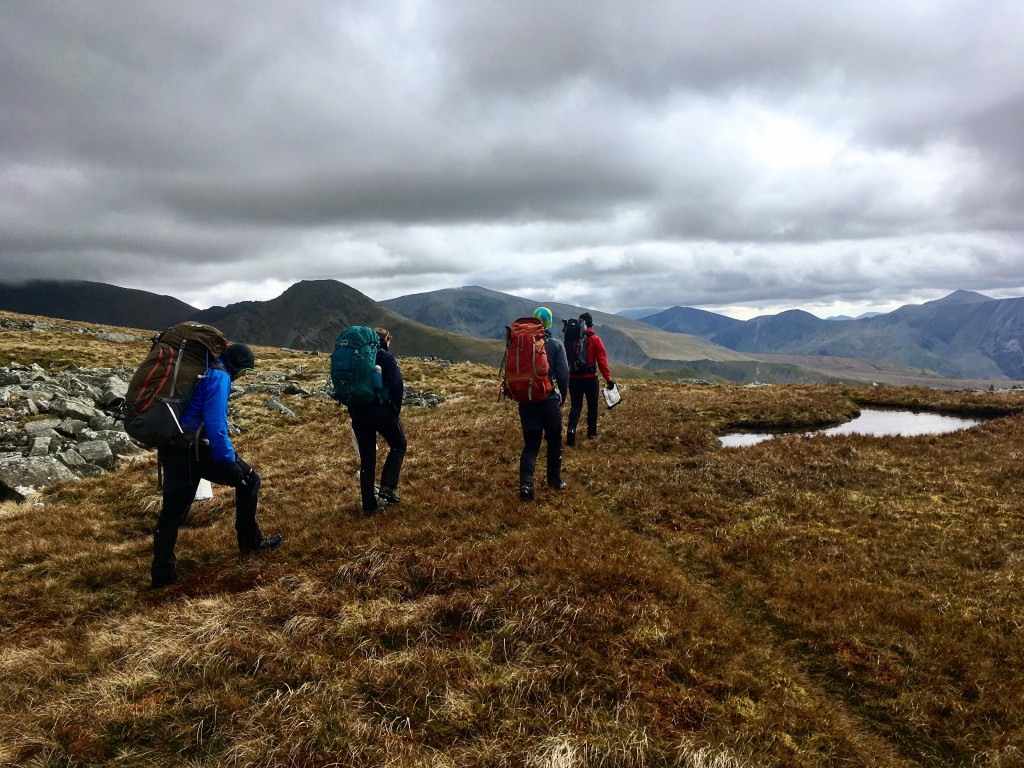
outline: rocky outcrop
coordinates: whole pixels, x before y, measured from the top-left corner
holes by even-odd
[[[73,367],[57,372],[48,371],[36,364],[26,366],[13,363],[5,368],[0,368],[0,498],[23,499],[30,494],[54,482],[96,475],[112,469],[119,459],[139,453],[143,450],[125,434],[119,422],[115,421],[114,412],[125,396],[132,369],[85,369]]]

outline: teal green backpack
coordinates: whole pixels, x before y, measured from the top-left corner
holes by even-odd
[[[330,374],[336,401],[347,406],[356,406],[388,401],[383,386],[380,372],[376,367],[376,357],[380,342],[378,334],[371,327],[361,326],[350,326],[338,337],[331,358]]]

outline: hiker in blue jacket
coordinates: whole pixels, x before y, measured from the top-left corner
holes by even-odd
[[[254,368],[254,356],[248,345],[236,343],[228,346],[219,359],[219,363],[198,379],[189,403],[179,420],[186,434],[198,429],[197,439],[189,445],[171,445],[158,449],[158,460],[163,473],[163,504],[154,534],[154,554],[151,572],[153,588],[174,584],[178,579],[174,550],[180,526],[184,523],[201,479],[235,488],[235,526],[239,549],[242,555],[278,548],[284,539],[282,535],[264,536],[256,522],[260,477],[254,470],[237,456],[228,434],[228,398],[232,382]]]
[[[541,321],[545,329],[545,349],[548,360],[550,378],[554,386],[547,398],[539,402],[518,404],[524,444],[520,459],[519,490],[520,499],[526,502],[535,498],[534,474],[542,439],[547,441],[547,486],[557,490],[565,490],[566,484],[561,480],[562,440],[561,406],[566,397],[569,373],[568,363],[563,343],[551,335],[553,316],[551,310],[545,307],[538,307],[532,315]]]
[[[399,504],[400,500],[397,491],[402,467],[407,448],[407,442],[400,420],[400,414],[404,392],[404,384],[398,363],[389,350],[391,336],[388,330],[380,327],[373,329],[379,336],[379,345],[376,355],[376,363],[380,371],[384,390],[387,394],[387,401],[348,406],[360,459],[360,490],[362,509],[365,516],[369,517],[385,506]],[[376,467],[376,437],[378,433],[390,447],[381,472],[379,490],[375,487]]]

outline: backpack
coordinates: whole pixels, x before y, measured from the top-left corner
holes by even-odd
[[[188,403],[197,382],[212,367],[220,367],[217,361],[228,344],[224,335],[212,326],[190,321],[173,326],[153,337],[150,351],[131,379],[121,412],[126,433],[146,448],[159,448],[170,444],[187,445],[196,435],[184,433],[179,420]]]
[[[576,318],[566,321],[564,333],[564,343],[570,363],[570,373],[578,373],[592,374],[597,372],[597,366],[589,361],[589,335],[585,332],[583,322]]]
[[[351,326],[339,335],[331,356],[330,374],[336,400],[343,405],[350,406],[368,405],[377,402],[387,402],[387,395],[384,389],[380,371],[376,364],[376,358],[381,338],[372,328],[364,326]]]
[[[545,345],[545,330],[542,322],[534,317],[516,319],[511,326],[506,326],[506,350],[501,366],[502,385],[501,396],[509,397],[520,403],[533,403],[543,401],[554,390],[549,373],[550,368]]]

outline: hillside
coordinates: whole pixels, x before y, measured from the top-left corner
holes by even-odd
[[[498,342],[469,338],[414,322],[391,311],[347,285],[333,280],[297,282],[276,299],[263,302],[246,302],[223,307],[214,307],[197,312],[196,319],[216,325],[231,338],[266,345],[281,346],[300,350],[329,352],[342,331],[350,325],[386,326],[393,334],[393,351],[400,355],[435,356],[445,358],[498,364],[503,349]]]
[[[811,383],[905,382],[911,380],[897,372],[902,366],[915,382],[949,388],[965,381],[1024,379],[1024,299],[998,301],[962,290],[936,302],[858,320],[821,320],[805,312],[793,311],[742,322],[679,306],[638,322],[618,315],[592,312],[616,374],[742,382]],[[296,282],[278,298],[200,310],[168,297],[96,283],[38,282],[0,292],[0,310],[6,300],[26,311],[46,316],[159,330],[188,318],[214,323],[236,340],[309,351],[329,352],[340,331],[350,324],[387,325],[394,333],[394,342],[399,353],[492,364],[501,359],[504,326],[516,317],[530,314],[536,305],[534,301],[477,287],[450,289],[377,302],[337,280]],[[586,308],[548,301],[558,320],[579,315]]]
[[[160,330],[190,318],[197,309],[172,297],[95,282],[82,281],[35,280],[22,284],[11,284],[0,282],[0,310],[28,315],[49,317],[126,327]]]
[[[392,331],[396,350],[400,353],[490,363],[500,360],[502,349],[500,344],[483,339],[474,339],[428,327],[392,313],[361,293],[338,281],[323,280],[297,282],[278,297],[269,301],[248,301],[201,310],[174,299],[145,292],[90,282],[36,281],[22,287],[0,285],[0,309],[26,314],[158,331],[185,320],[191,319],[216,325],[232,339],[252,344],[280,346],[306,351],[330,352],[338,335],[350,324],[385,325]]]
[[[481,337],[503,339],[505,326],[513,318],[530,315],[539,303],[551,308],[557,322],[591,310],[596,329],[605,344],[611,364],[655,371],[685,369],[701,372],[718,380],[752,381],[751,371],[759,366],[751,357],[691,335],[652,330],[650,325],[621,316],[557,302],[538,302],[473,286],[410,295],[380,302],[383,306],[424,324]],[[759,367],[763,381],[820,381],[835,380],[828,374],[792,366],[776,371],[773,362],[762,362]]]
[[[814,362],[813,357],[852,358],[901,365],[945,378],[979,380],[1024,379],[1024,350],[1019,339],[1024,338],[1024,298],[997,300],[970,291],[957,291],[937,301],[901,307],[893,312],[856,319],[820,319],[806,312],[795,310],[739,321],[679,306],[643,319],[658,329],[695,335],[722,346],[757,357],[784,355],[823,371],[835,370],[837,366],[829,361]]]
[[[521,432],[514,407],[496,401],[494,367],[403,359],[406,383],[447,398],[436,408],[406,406],[401,414],[411,443],[401,486],[402,504],[368,520],[360,514],[347,417],[327,398],[282,394],[294,417],[269,409],[259,385],[231,399],[238,449],[263,476],[259,523],[287,538],[278,552],[242,560],[235,553],[230,494],[218,488],[210,505],[197,505],[177,544],[182,582],[158,593],[147,589],[151,535],[160,499],[152,453],[103,476],[52,486],[38,503],[0,502],[0,764],[167,766],[593,766],[691,768],[892,768],[1018,765],[1024,755],[1024,635],[1018,630],[1024,599],[1018,583],[1024,544],[1019,518],[1019,447],[1024,441],[1024,395],[880,387],[686,385],[622,378],[624,403],[601,415],[601,438],[566,451],[566,489],[523,504],[515,491]],[[811,427],[840,422],[867,405],[924,408],[996,418],[968,431],[914,438],[787,437],[740,449],[719,449],[715,434],[736,428]],[[76,328],[30,323],[0,332],[0,361],[85,366],[133,364],[146,342],[92,334],[86,351]],[[314,393],[326,379],[325,357],[258,346],[256,382],[287,382]]]

